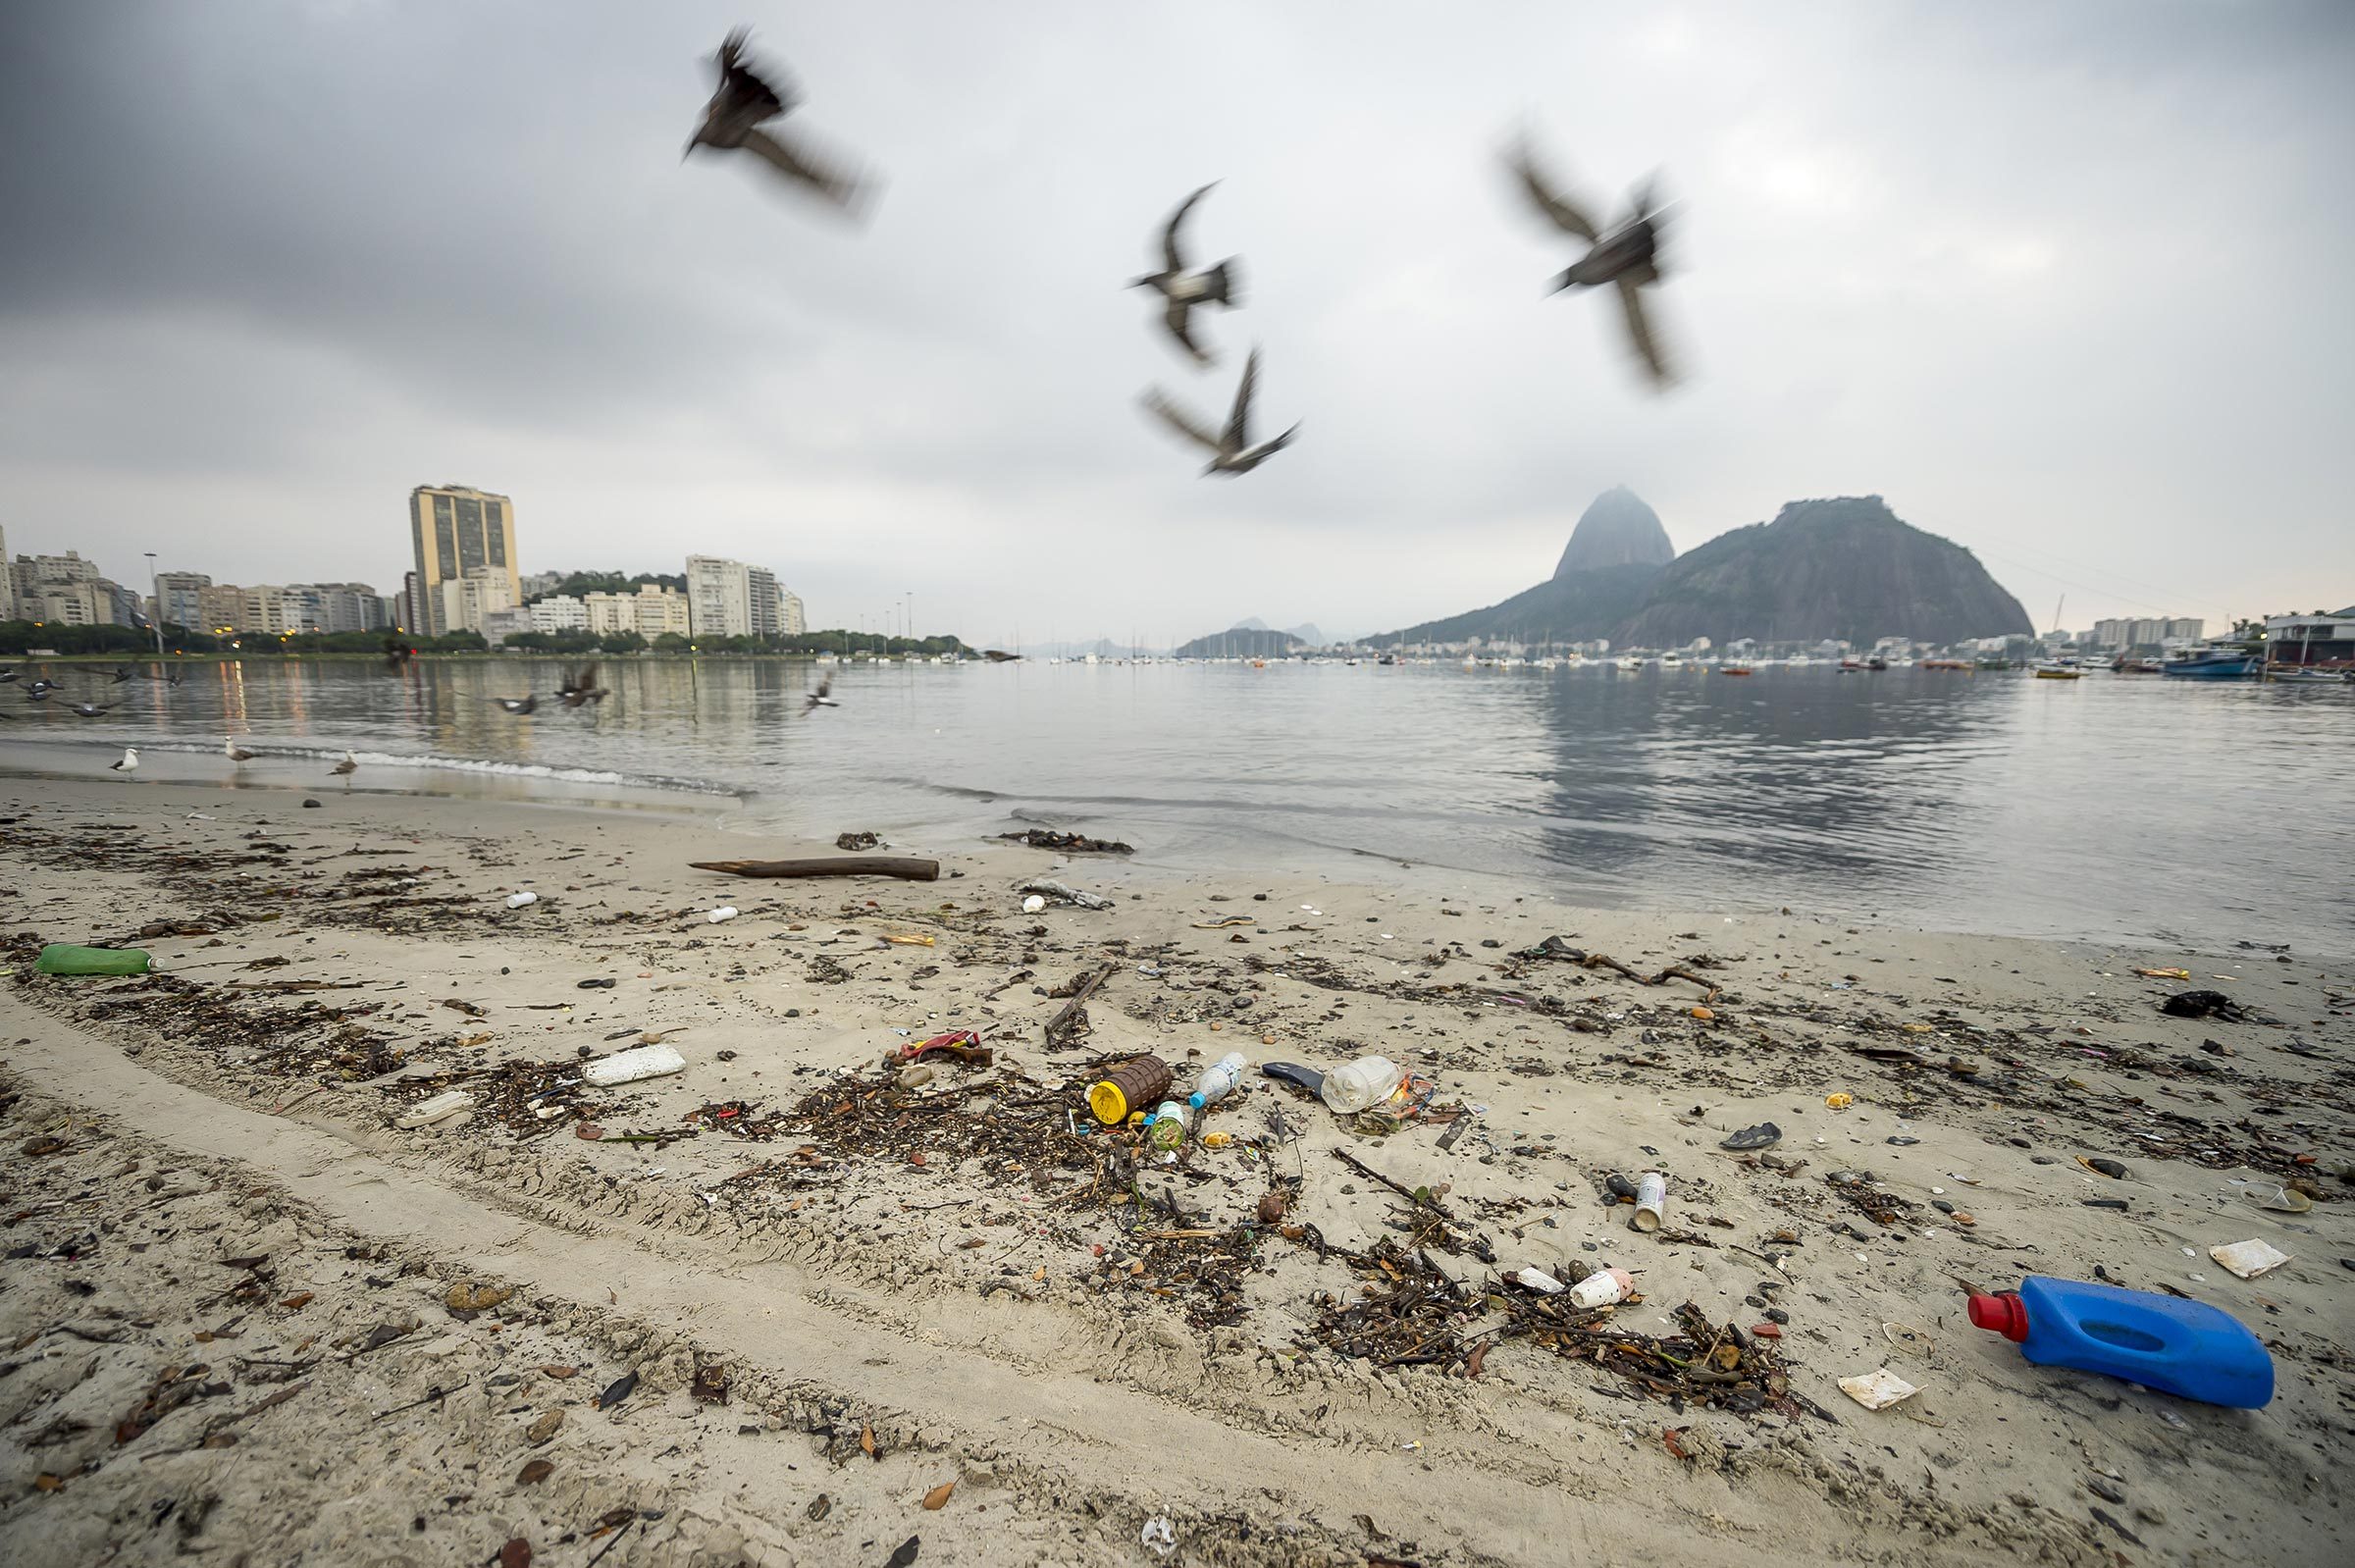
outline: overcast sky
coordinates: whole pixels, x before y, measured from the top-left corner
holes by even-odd
[[[1360,634],[1488,603],[1546,576],[1585,502],[1622,481],[1655,505],[1680,550],[1810,496],[1882,493],[1902,517],[1971,547],[2039,621],[2165,611],[2222,617],[2355,601],[2354,7],[2343,3],[1595,5],[928,3],[134,3],[18,0],[0,9],[0,516],[12,552],[78,548],[124,580],[143,579],[141,552],[229,581],[361,579],[397,589],[411,486],[459,481],[514,497],[523,567],[676,570],[689,549],[772,564],[822,625],[857,624],[913,590],[919,624],[972,639],[1183,638],[1250,615]],[[1607,296],[1544,294],[1569,251],[1513,197],[1494,153],[1524,124],[1590,200],[1613,205],[1649,170],[1681,204],[1658,314],[1689,379],[1655,397],[1630,372]],[[865,225],[844,223],[734,154],[680,160],[726,26],[741,20],[808,95],[792,125],[886,180]],[[1171,351],[1132,277],[1171,206],[1215,178],[1191,224],[1202,258],[1242,257],[1248,308],[1207,318],[1224,363],[1199,373]],[[1134,404],[1149,383],[1216,416],[1256,340],[1263,430],[1304,421],[1297,445],[1242,479],[1213,479]]]

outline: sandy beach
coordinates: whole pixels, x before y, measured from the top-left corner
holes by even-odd
[[[25,1561],[797,1563],[2327,1563],[2355,1553],[2334,1475],[2354,1447],[2353,971],[2291,946],[2132,950],[1924,932],[1835,909],[1676,915],[1574,910],[1505,885],[1354,882],[976,842],[890,844],[864,853],[936,857],[940,880],[751,881],[689,868],[693,861],[835,852],[836,821],[798,843],[732,832],[725,818],[346,793],[12,777],[0,782],[5,1262],[0,1262],[0,1535]],[[1965,1286],[2009,1290],[2030,1273],[2177,1293],[2232,1313],[2272,1350],[2278,1392],[2262,1411],[2224,1410],[2025,1360],[1964,1317]],[[1109,1063],[1155,1052],[1183,1087],[1230,1049],[1253,1069],[1175,1161],[1090,1124],[1084,1092]],[[1271,1060],[1327,1071],[1374,1053],[1431,1081],[1421,1112],[1388,1128],[1257,1073]],[[42,943],[139,945],[160,971],[116,979],[35,974]],[[1601,1266],[1631,1271],[1638,1295],[1593,1313],[1507,1281],[1526,1268],[1568,1281]],[[582,1081],[583,1063],[649,1044],[675,1048],[684,1070],[607,1089]],[[1610,1179],[1665,1174],[1665,1223],[1638,1232]],[[2208,1249],[2256,1237],[2291,1261],[2243,1281]],[[1869,1411],[1838,1380],[1884,1368],[1919,1391]],[[2158,1004],[2187,988],[2225,992],[2242,1019],[2166,1017]],[[1020,884],[1043,876],[1111,902],[1023,913]],[[991,1060],[897,1060],[908,1046],[971,1029]],[[1082,1022],[1050,1042],[1045,1026],[1098,974]],[[450,1091],[472,1107],[419,1128],[396,1123]],[[1779,1141],[1728,1151],[1729,1134],[1771,1121]]]

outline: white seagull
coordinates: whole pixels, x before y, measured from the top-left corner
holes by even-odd
[[[224,754],[235,763],[239,764],[254,759],[256,755],[237,746],[233,737],[225,737],[224,746]]]
[[[138,767],[138,755],[135,748],[127,748],[122,758],[110,765],[110,769],[127,774],[135,773]]]

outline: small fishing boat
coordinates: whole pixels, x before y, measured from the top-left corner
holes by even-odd
[[[2110,666],[2113,673],[2129,674],[2140,674],[2161,673],[2162,667],[2158,661],[2142,658],[2133,658],[2121,654],[2115,658]]]
[[[2033,672],[2034,678],[2041,680],[2076,680],[2082,678],[2084,671],[2071,660],[2057,659],[2037,662]]]
[[[2160,669],[2165,677],[2202,679],[2236,679],[2253,677],[2260,672],[2260,657],[2243,647],[2208,645],[2190,650],[2166,661]]]
[[[1916,667],[1926,670],[1941,671],[1969,671],[1972,667],[1968,661],[1957,659],[1922,659]]]
[[[2269,664],[2264,671],[2265,679],[2272,683],[2343,687],[2355,687],[2355,671],[2325,667],[2319,668],[2285,664]]]
[[[1839,660],[1838,667],[1842,673],[1852,672],[1862,672],[1866,667],[1863,662],[1856,659],[1845,657]]]
[[[1753,672],[1749,665],[1731,664],[1719,665],[1719,673],[1729,676],[1751,676]]]

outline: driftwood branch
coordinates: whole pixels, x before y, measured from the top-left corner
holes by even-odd
[[[695,868],[753,878],[811,878],[876,876],[929,882],[939,878],[938,861],[913,857],[829,857],[825,858],[771,861],[726,861],[689,863]]]
[[[1064,1007],[1051,1017],[1045,1026],[1045,1043],[1051,1048],[1058,1044],[1066,1031],[1085,1019],[1085,1002],[1100,986],[1118,970],[1119,965],[1106,964],[1080,985]]]

